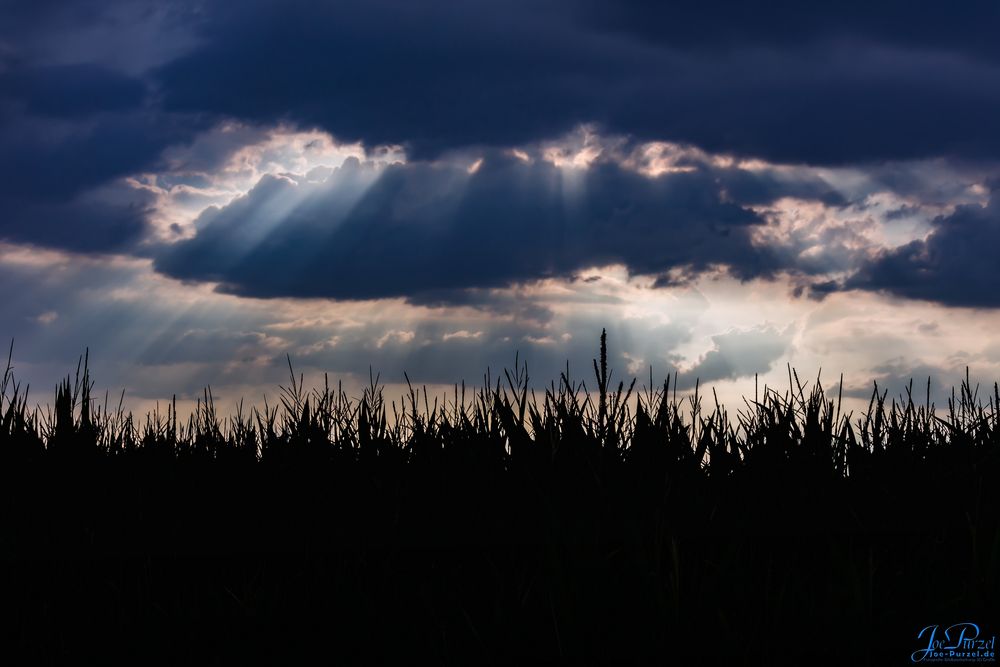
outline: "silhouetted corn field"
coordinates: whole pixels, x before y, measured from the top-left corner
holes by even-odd
[[[33,408],[7,367],[0,394],[0,434],[6,643],[33,662],[232,663],[364,662],[430,660],[441,663],[553,660],[670,664],[801,662],[819,658],[841,664],[907,663],[923,626],[968,621],[996,623],[1000,548],[997,478],[1000,443],[1000,394],[996,385],[984,396],[966,381],[943,410],[909,392],[893,401],[876,388],[865,415],[842,414],[839,400],[791,372],[786,390],[763,389],[733,413],[699,394],[680,399],[669,380],[657,388],[611,383],[603,335],[591,389],[564,376],[544,391],[533,392],[523,365],[470,393],[460,386],[444,401],[415,388],[399,403],[388,401],[375,378],[359,399],[350,399],[339,386],[307,391],[293,373],[277,404],[218,417],[209,391],[190,419],[179,421],[174,408],[139,419],[94,400],[86,361],[57,390],[52,409]]]

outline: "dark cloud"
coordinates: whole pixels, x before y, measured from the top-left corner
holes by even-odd
[[[842,206],[848,203],[844,196],[815,174],[804,170],[785,172],[773,169],[750,170],[736,168],[714,169],[718,184],[728,198],[746,205],[766,205],[782,198],[789,198],[818,201],[830,207]]]
[[[51,136],[57,129],[43,124],[19,122],[0,130],[0,229],[0,239],[74,250],[96,252],[126,248],[144,234],[151,201],[149,193],[112,185],[114,181],[150,163],[162,147],[154,135],[143,134],[141,122],[135,124],[128,119],[114,119],[91,124],[85,129],[73,122],[65,129],[71,135],[55,141]]]
[[[776,254],[751,242],[751,230],[764,222],[756,213],[726,196],[719,173],[706,169],[647,177],[609,162],[598,162],[583,170],[563,170],[545,161],[528,162],[492,153],[472,175],[457,165],[418,163],[389,165],[381,173],[352,159],[321,184],[267,175],[247,194],[221,209],[211,208],[196,221],[197,236],[163,248],[154,264],[159,271],[180,279],[219,282],[222,290],[250,296],[326,297],[352,299],[404,296],[425,304],[455,297],[455,289],[496,287],[553,276],[568,276],[588,266],[621,263],[633,273],[657,274],[678,266],[698,271],[720,263],[740,278],[767,276],[782,267]]]
[[[168,53],[182,10],[162,10],[148,2],[91,2],[66,3],[44,0],[37,2],[0,2],[0,161],[0,239],[87,252],[121,251],[145,235],[150,198],[145,192],[128,193],[119,185],[122,177],[154,169],[165,147],[185,142],[206,125],[193,116],[162,113],[144,69],[164,61],[153,55]]]
[[[100,66],[85,64],[28,68],[16,68],[0,74],[0,103],[23,105],[29,113],[47,116],[70,117],[83,116],[102,111],[121,111],[138,107],[145,98],[146,90],[143,81]]]
[[[796,296],[800,296],[804,292],[809,298],[820,301],[832,294],[842,290],[843,286],[839,283],[833,280],[821,281],[809,285],[796,288]]]
[[[180,54],[193,45],[193,32],[198,24],[204,3],[200,0],[176,0],[166,3],[155,0],[75,0],[71,3],[60,0],[0,0],[0,44],[6,45],[6,49],[0,48],[0,66],[6,60],[15,64],[47,67],[79,64],[104,67],[139,74]],[[1,56],[5,50],[10,55],[5,59]]]
[[[863,0],[846,0],[834,4],[797,2],[792,0],[747,3],[736,0],[623,0],[609,4],[598,0],[585,0],[581,4],[588,24],[596,29],[642,37],[651,42],[695,49],[710,50],[722,44],[733,46],[761,45],[788,46],[848,35],[859,39],[938,49],[958,49],[993,59],[1000,53],[994,35],[996,21],[1000,20],[1000,8],[990,0],[969,0],[948,4],[927,0],[883,0],[876,4]]]
[[[913,206],[905,205],[885,212],[884,217],[887,221],[903,220],[920,214],[923,209],[918,206]]]
[[[933,222],[931,232],[926,239],[913,241],[897,248],[883,251],[852,276],[845,284],[848,289],[876,290],[910,298],[932,301],[953,306],[1000,307],[1000,293],[996,288],[1000,270],[994,251],[1000,245],[1000,188],[995,188],[986,206],[972,204],[959,206],[951,215],[937,217]]]
[[[773,363],[785,355],[791,343],[790,331],[780,332],[770,327],[759,327],[754,329],[743,331],[733,331],[713,336],[713,349],[704,354],[691,369],[679,375],[678,380],[680,388],[688,388],[694,386],[696,380],[706,383],[722,380],[731,380],[769,371]]]
[[[135,173],[153,169],[166,146],[189,139],[200,125],[197,120],[164,115],[140,109],[89,114],[81,111],[79,117],[52,118],[18,113],[0,125],[0,239],[79,251],[96,252],[125,249],[141,239],[147,230],[147,215],[152,202],[149,194],[121,184],[121,179]],[[62,98],[65,102],[67,115],[72,113],[72,95]]]
[[[893,2],[889,8],[783,3],[766,7],[733,2],[634,3],[608,9],[592,3],[405,3],[378,2],[330,4],[245,2],[237,14],[221,3],[208,8],[200,47],[160,69],[158,77],[168,108],[269,122],[284,119],[325,128],[336,136],[374,143],[405,143],[415,156],[467,145],[516,145],[562,134],[581,122],[595,122],[611,133],[692,143],[712,151],[748,154],[779,161],[837,164],[942,155],[1000,157],[1000,134],[992,120],[1000,110],[1000,75],[994,31],[997,15],[996,3],[976,2],[961,7]]]
[[[217,281],[238,294],[361,297],[396,295],[428,301],[465,290],[572,272],[594,262],[624,262],[632,271],[659,274],[663,284],[720,263],[744,279],[788,268],[818,276],[856,261],[856,248],[838,240],[805,264],[790,250],[750,245],[748,229],[761,221],[750,208],[790,196],[844,206],[844,197],[804,170],[722,169],[694,161],[693,172],[649,180],[602,160],[581,178],[580,198],[561,198],[558,171],[497,158],[494,148],[537,146],[589,122],[604,136],[622,137],[629,147],[650,139],[777,162],[861,166],[887,189],[929,195],[924,171],[897,169],[898,161],[940,157],[955,165],[1000,160],[1000,45],[994,34],[1000,11],[992,1],[809,4],[786,2],[750,5],[730,0],[603,3],[565,0],[402,3],[394,0],[330,3],[260,0],[241,3],[181,2],[165,8],[149,2],[0,2],[0,239],[91,252],[122,251],[144,238],[150,201],[144,193],[105,195],[124,176],[163,168],[166,149],[185,157],[189,169],[211,172],[225,155],[280,123],[300,129],[318,128],[368,146],[403,144],[412,160],[433,160],[463,150],[491,155],[460,193],[445,186],[463,175],[427,164],[391,168],[357,201],[316,190],[308,201],[297,201],[287,180],[267,180],[239,202],[203,215],[197,237],[159,255],[157,266],[177,278]],[[930,240],[885,253],[848,282],[850,286],[967,305],[995,305],[985,290],[932,287],[959,275],[937,251],[974,250],[941,222]],[[233,119],[247,122],[213,144],[192,145],[198,131]],[[938,203],[950,203],[963,183],[942,185]],[[983,252],[962,262],[989,276]],[[990,216],[981,229],[963,235],[992,241]],[[273,212],[286,199],[296,200],[291,217]],[[828,280],[810,290],[817,297],[839,287]]]
[[[147,220],[152,204],[152,197],[147,191],[129,190],[124,200],[105,201],[98,197],[80,197],[64,202],[0,200],[0,205],[6,204],[5,216],[0,219],[0,237],[43,246],[68,249],[80,252],[107,252],[127,250],[144,235],[147,229]]]

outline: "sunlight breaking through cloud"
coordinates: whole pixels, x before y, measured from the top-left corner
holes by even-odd
[[[930,161],[866,168],[812,168],[711,153],[695,146],[601,134],[596,125],[585,125],[561,138],[494,151],[460,151],[428,161],[408,161],[402,148],[340,143],[324,131],[228,122],[164,152],[163,170],[133,174],[124,183],[152,195],[151,230],[140,259],[127,253],[98,258],[13,244],[0,246],[0,270],[35,277],[37,308],[11,302],[6,310],[19,314],[14,335],[31,332],[25,355],[37,360],[56,347],[64,360],[78,353],[80,333],[103,339],[95,351],[116,350],[109,381],[133,385],[135,364],[154,368],[189,397],[210,380],[228,397],[254,377],[278,383],[286,354],[311,371],[328,370],[361,379],[369,365],[443,385],[511,362],[515,350],[539,366],[539,373],[558,373],[566,359],[585,372],[600,328],[611,328],[617,367],[631,375],[677,375],[685,389],[699,377],[718,386],[721,395],[737,401],[748,376],[781,383],[785,364],[844,369],[856,395],[872,374],[893,385],[909,366],[945,379],[969,362],[988,370],[1000,362],[970,336],[965,353],[944,358],[934,353],[942,332],[933,307],[842,289],[853,274],[881,253],[927,237],[940,219],[963,205],[990,201],[981,173]],[[328,292],[322,274],[303,278],[319,290],[269,289],[314,266],[326,269],[376,248],[371,260],[337,277],[339,291]],[[170,278],[162,259],[187,246],[201,249],[211,272]],[[452,282],[411,292],[393,287],[397,271],[400,284],[413,284],[440,267]],[[431,264],[413,264],[405,271],[394,266],[396,247],[413,263],[429,248],[445,249]],[[487,218],[494,230],[479,238],[483,217],[512,204],[510,215]],[[727,207],[746,214],[748,223],[719,222]],[[491,265],[519,267],[479,284]],[[387,287],[356,294],[344,290],[367,281]],[[605,230],[591,242],[585,235],[598,214]],[[156,395],[158,383],[136,388],[136,401]],[[885,314],[878,320],[849,325],[872,308]],[[848,301],[855,304],[826,323],[822,318]],[[267,260],[241,275],[239,267],[253,258]],[[607,252],[625,234],[629,250]],[[73,281],[98,269],[93,285]],[[117,322],[117,331],[99,333],[106,322]],[[250,289],[239,283],[246,277],[260,282]],[[864,341],[864,354],[846,340]],[[906,347],[892,332],[906,331]],[[650,209],[633,222],[638,206]],[[678,242],[685,253],[670,254]],[[705,243],[704,259],[694,254]]]

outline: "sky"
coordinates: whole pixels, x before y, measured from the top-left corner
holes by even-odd
[[[989,387],[1000,374],[1000,263],[1000,4],[994,0],[843,2],[513,0],[314,2],[0,1],[0,339],[13,343],[15,372],[41,404],[88,349],[97,391],[126,392],[127,406],[142,411],[172,397],[189,407],[209,384],[221,412],[274,397],[291,364],[313,386],[328,376],[355,392],[374,374],[400,392],[405,378],[441,390],[463,380],[473,386],[525,360],[534,386],[544,387],[569,365],[571,378],[589,380],[601,330],[607,328],[614,378],[657,384],[674,373],[682,391],[707,383],[731,404],[761,385],[787,386],[789,365],[803,378],[836,388],[861,405],[877,383],[897,396],[912,380],[940,404],[966,371]]]

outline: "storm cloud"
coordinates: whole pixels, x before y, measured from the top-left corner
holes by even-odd
[[[201,130],[232,121],[267,127],[282,124],[325,131],[341,141],[360,141],[367,147],[401,145],[412,160],[435,158],[451,150],[509,148],[551,140],[586,124],[631,141],[670,141],[724,154],[790,164],[863,165],[937,157],[955,160],[1000,159],[1000,134],[993,120],[1000,111],[1000,50],[995,39],[997,4],[977,1],[954,4],[898,2],[825,6],[783,2],[751,7],[731,1],[653,3],[572,1],[455,3],[437,0],[416,5],[388,1],[321,3],[252,0],[241,4],[181,2],[166,8],[143,2],[2,4],[5,21],[0,30],[0,199],[5,212],[0,238],[89,252],[127,249],[149,232],[143,201],[100,203],[110,222],[101,223],[93,204],[103,190],[127,176],[162,169],[164,150],[189,144]]]
[[[955,12],[936,3],[893,2],[875,9],[866,4],[748,6],[738,2],[629,3],[610,9],[591,2],[435,2],[404,5],[384,1],[328,4],[259,1],[241,4],[239,13],[214,4],[201,25],[202,45],[158,70],[157,80],[169,109],[206,112],[265,123],[283,119],[323,128],[340,138],[373,144],[402,143],[416,157],[466,145],[511,146],[561,134],[584,122],[597,123],[606,133],[695,144],[712,151],[755,156],[778,162],[838,164],[947,155],[966,157],[1000,157],[1000,133],[991,119],[1000,111],[1000,52],[992,35],[998,20],[996,3],[974,2]]]
[[[759,327],[754,329],[743,331],[735,330],[712,336],[713,348],[707,352],[689,369],[678,377],[681,387],[688,388],[694,385],[696,381],[709,382],[746,377],[758,373],[763,374],[770,370],[773,363],[786,354],[791,343],[791,331],[780,332],[770,327]]]
[[[699,168],[649,177],[608,161],[598,161],[584,169],[563,169],[543,160],[527,160],[495,152],[474,162],[474,168],[438,163],[394,164],[381,169],[353,158],[321,180],[266,175],[248,194],[221,208],[209,209],[195,222],[196,236],[165,247],[155,261],[156,269],[178,279],[219,282],[221,291],[260,297],[294,296],[357,299],[403,296],[422,302],[433,301],[449,290],[501,286],[549,277],[568,277],[587,267],[623,263],[633,274],[656,274],[680,267],[695,273],[720,264],[740,278],[767,276],[784,266],[776,253],[752,243],[751,232],[764,220],[738,198],[756,203],[773,195],[774,181],[766,172],[756,177],[730,169]],[[807,179],[788,186],[799,195],[829,200],[837,197],[823,181]]]
[[[973,204],[959,206],[952,214],[935,218],[931,233],[924,239],[915,240],[899,247],[882,251],[847,281],[847,288],[883,291],[894,295],[937,302],[945,305],[994,308],[1000,306],[1000,292],[997,288],[1000,266],[997,261],[996,250],[1000,245],[1000,186],[995,186],[988,203],[982,206]]]

